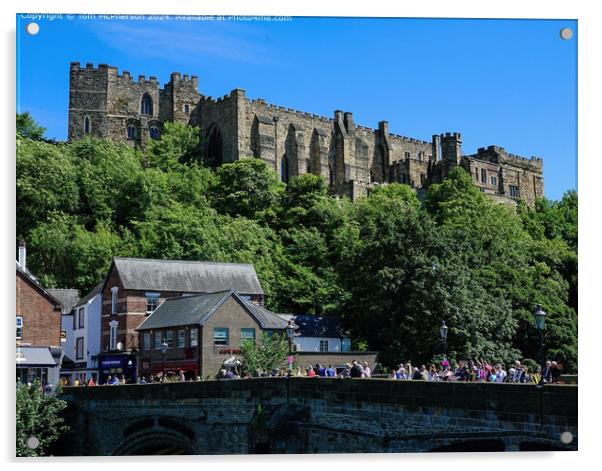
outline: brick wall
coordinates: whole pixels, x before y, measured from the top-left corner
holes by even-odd
[[[23,332],[20,344],[28,344],[32,346],[60,346],[61,312],[60,308],[56,308],[54,304],[46,297],[42,293],[29,279],[21,273],[17,271],[16,280],[16,315],[23,317]]]

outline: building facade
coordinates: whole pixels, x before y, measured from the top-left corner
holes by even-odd
[[[61,378],[68,380],[69,384],[75,384],[75,381],[84,382],[92,378],[98,379],[98,357],[100,352],[101,326],[101,307],[102,303],[101,292],[104,281],[96,286],[91,292],[81,299],[77,299],[69,313],[62,316],[62,332],[64,336],[64,346],[65,356],[61,369]]]
[[[110,266],[108,275],[101,290],[101,327],[99,365],[99,378],[101,382],[109,375],[123,375],[131,381],[137,377],[138,367],[137,358],[139,350],[138,335],[135,329],[167,299],[198,294],[204,294],[233,289],[244,299],[257,304],[263,304],[264,294],[253,266],[248,264],[124,258],[115,258]]]
[[[266,103],[263,99],[248,99],[244,90],[236,89],[217,100],[198,91],[198,77],[173,73],[162,89],[156,77],[139,76],[136,81],[126,70],[120,74],[117,68],[104,64],[97,66],[75,62],[70,65],[70,92],[68,134],[69,140],[76,140],[88,135],[143,148],[149,140],[160,138],[163,122],[178,122],[200,127],[207,160],[217,165],[249,157],[262,158],[286,183],[294,176],[310,173],[323,176],[327,180],[331,193],[353,197],[365,195],[376,185],[397,182],[407,184],[418,190],[423,190],[431,184],[440,182],[454,166],[461,166],[470,173],[481,190],[501,202],[515,203],[521,199],[531,207],[536,199],[543,196],[543,160],[537,156],[527,158],[508,153],[504,148],[496,146],[480,148],[476,154],[463,155],[461,134],[456,132],[435,134],[427,141],[390,133],[388,121],[380,121],[375,129],[355,124],[353,113],[336,110],[331,118]]]
[[[287,322],[263,308],[243,298],[234,291],[229,291],[167,299],[136,329],[139,334],[139,343],[140,375],[148,378],[152,374],[176,374],[182,369],[188,379],[214,377],[228,360],[240,355],[242,343],[246,341],[261,342],[261,332],[284,332]],[[161,345],[164,341],[167,347],[165,357],[161,350]]]
[[[61,320],[62,302],[45,289],[33,274],[27,269],[26,260],[26,248],[25,243],[21,242],[19,248],[19,257],[16,263],[16,377],[18,382],[29,383],[39,380],[43,384],[57,385],[59,378],[59,370],[63,354],[61,343]]]

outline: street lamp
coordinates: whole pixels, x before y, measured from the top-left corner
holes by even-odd
[[[161,383],[163,383],[165,379],[165,362],[168,345],[165,340],[164,338],[162,343],[161,343],[162,363],[163,363],[162,368],[162,374]]]
[[[448,328],[446,325],[444,320],[443,319],[441,324],[440,331],[440,336],[443,343],[444,351],[444,356],[446,356],[447,350],[447,342]]]
[[[545,327],[545,321],[547,314],[543,310],[541,305],[537,303],[535,311],[533,314],[535,326],[539,334],[539,352],[541,372],[539,384],[543,386],[544,382],[543,372],[545,368],[544,348],[543,343],[543,331]]]
[[[287,375],[290,379],[292,372],[292,344],[294,339],[295,333],[298,327],[293,321],[294,320],[290,319],[285,329],[288,340],[289,348],[289,353],[287,361],[288,365],[288,370]]]

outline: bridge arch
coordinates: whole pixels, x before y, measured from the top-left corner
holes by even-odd
[[[113,456],[140,455],[189,455],[198,453],[194,432],[184,425],[171,419],[165,418],[151,419],[153,418],[147,418],[140,421],[133,423],[124,430],[122,442],[116,447],[112,454]]]

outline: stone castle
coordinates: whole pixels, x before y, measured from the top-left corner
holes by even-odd
[[[430,142],[390,133],[388,121],[380,121],[375,129],[355,125],[352,112],[335,111],[331,118],[266,103],[263,99],[248,99],[244,90],[236,89],[218,99],[198,93],[198,76],[174,73],[162,89],[156,77],[139,76],[136,81],[126,70],[120,74],[117,68],[104,64],[95,67],[89,63],[83,68],[78,61],[70,64],[70,83],[68,139],[76,140],[89,135],[144,148],[149,139],[159,139],[163,123],[173,121],[200,127],[203,133],[206,158],[216,165],[249,157],[262,158],[286,183],[294,176],[310,173],[324,176],[332,193],[354,198],[369,193],[375,186],[392,182],[406,183],[420,192],[431,184],[441,182],[453,167],[461,166],[472,175],[474,183],[480,190],[501,202],[516,203],[520,198],[529,206],[533,206],[535,199],[543,196],[543,161],[538,157],[525,158],[509,153],[502,147],[492,145],[478,149],[476,154],[463,155],[461,133],[434,134]]]

